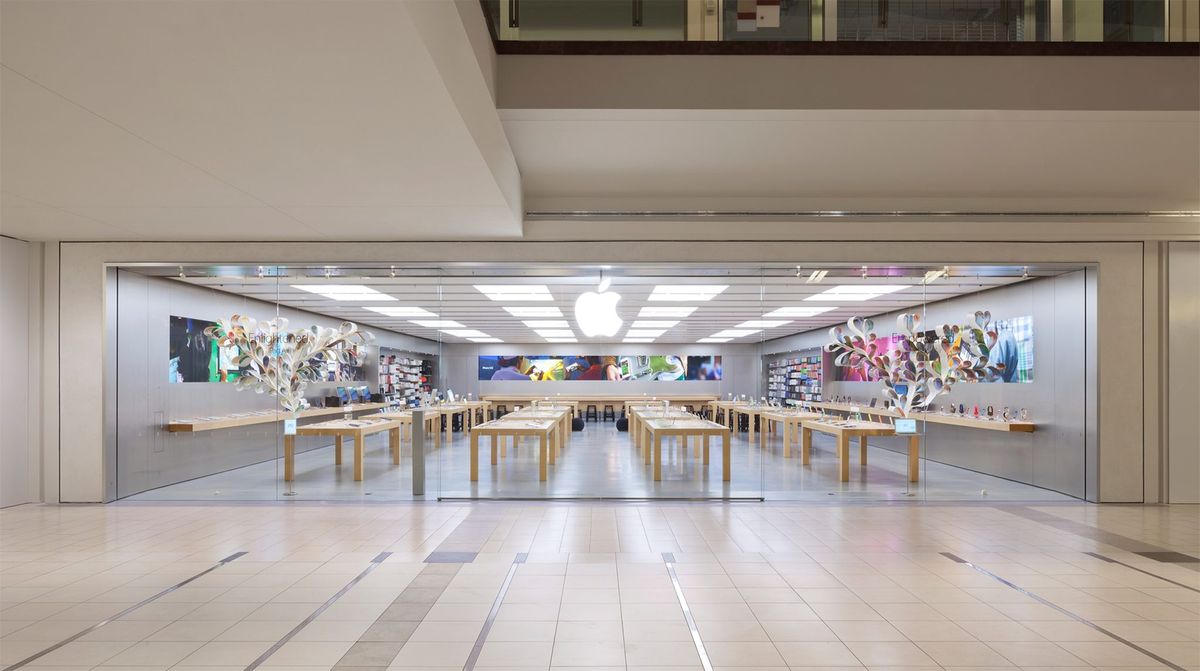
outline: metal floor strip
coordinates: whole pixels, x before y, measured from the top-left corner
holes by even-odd
[[[466,662],[463,667],[463,671],[471,671],[475,668],[489,633],[493,626],[503,601],[520,564],[526,563],[528,553],[517,553],[495,599]]]
[[[244,671],[251,671],[259,667],[272,655],[318,617],[334,603],[375,569],[393,553],[390,552],[380,552],[371,562],[368,567],[361,572],[332,596],[324,602],[312,613],[246,667]]]
[[[666,568],[685,618],[690,633],[703,667],[705,671],[713,671],[712,665],[699,632],[698,627],[684,595],[675,568],[675,563],[673,553],[665,552],[662,555]]]
[[[157,593],[82,631],[54,645],[9,666],[5,667],[3,671],[14,671],[89,634],[114,621],[160,598],[177,590],[198,579],[247,554],[244,550],[225,557],[213,566]]]
[[[942,552],[941,555],[955,562],[963,564],[1038,602],[1127,646],[1151,658],[1174,671],[1189,671],[1184,667],[1174,663],[1139,645],[1120,636],[1113,632],[1055,604],[967,560],[948,552]]]
[[[1177,586],[1195,592],[1200,593],[1200,589],[1195,588],[1180,582],[1164,577],[1129,564],[1094,552],[1084,552],[1084,554],[1103,561],[1120,565]]]

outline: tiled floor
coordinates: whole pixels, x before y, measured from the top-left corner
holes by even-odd
[[[29,669],[242,670],[269,651],[261,668],[310,670],[459,669],[689,670],[702,668],[701,649],[716,669],[1057,669],[1200,668],[1200,573],[1192,567],[1149,560],[1126,548],[1149,546],[1196,556],[1200,511],[1197,507],[906,504],[902,505],[789,504],[407,503],[385,505],[274,503],[245,505],[120,504],[105,506],[26,506],[0,511],[0,665],[12,665],[207,569],[209,573],[28,664]],[[424,563],[433,551],[463,553],[441,557],[459,562]],[[700,646],[689,629],[680,593],[694,618]],[[213,569],[236,551],[247,554]]]
[[[783,458],[782,439],[773,435],[765,452],[742,431],[732,441],[732,482],[722,483],[720,449],[715,450],[707,468],[680,447],[664,447],[664,478],[657,484],[626,432],[617,432],[613,423],[590,422],[584,431],[573,434],[571,443],[544,483],[537,480],[536,448],[531,441],[493,468],[488,462],[489,443],[482,444],[481,480],[473,485],[468,478],[469,455],[467,439],[457,432],[448,446],[428,451],[426,469],[429,495],[446,497],[525,498],[582,497],[640,498],[765,497],[769,500],[898,500],[911,499],[954,501],[1072,501],[1064,494],[923,459],[920,483],[908,483],[905,457],[873,438],[867,467],[859,466],[855,445],[850,482],[838,482],[837,458],[831,438],[821,435],[814,436],[814,455],[809,466],[800,464],[798,445],[790,458]],[[353,481],[349,455],[340,469],[333,466],[332,446],[311,450],[297,456],[296,480],[289,489],[281,483],[282,460],[266,462],[146,492],[131,499],[165,501],[270,500],[289,498],[322,501],[411,500],[411,453],[406,441],[401,467],[391,466],[384,433],[368,439],[364,482]]]

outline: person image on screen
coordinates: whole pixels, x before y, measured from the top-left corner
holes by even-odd
[[[511,356],[509,357],[500,357],[498,361],[498,368],[492,376],[491,380],[499,381],[508,380],[529,380],[530,376],[522,371],[523,357],[519,356]]]

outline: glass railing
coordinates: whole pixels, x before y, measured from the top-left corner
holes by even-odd
[[[1200,14],[1191,0],[482,0],[497,42],[938,42],[963,43],[1074,42],[1118,42],[1133,43],[1196,42],[1200,31]]]

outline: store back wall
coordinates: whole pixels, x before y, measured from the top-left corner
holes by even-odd
[[[742,345],[723,344],[711,345],[625,344],[582,343],[564,346],[550,343],[510,344],[447,344],[443,346],[444,383],[457,393],[472,393],[479,397],[494,394],[533,395],[577,394],[584,395],[614,394],[621,395],[696,395],[757,394],[760,375],[757,343]],[[478,356],[486,355],[542,354],[567,353],[580,355],[643,354],[709,355],[722,357],[723,379],[719,381],[665,381],[636,380],[616,382],[608,381],[569,381],[539,382],[478,380]]]

